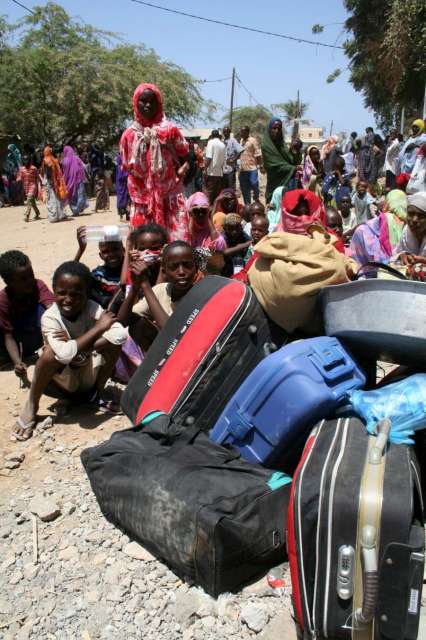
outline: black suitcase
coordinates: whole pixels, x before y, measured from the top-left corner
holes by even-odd
[[[262,575],[285,559],[285,525],[291,482],[289,477],[240,460],[238,450],[217,445],[194,426],[178,427],[163,415],[144,425],[114,434],[108,442],[82,452],[81,458],[92,487],[104,516],[160,559],[164,560],[178,575],[197,584],[214,597],[225,591],[232,591]]]
[[[150,348],[145,359],[128,384],[122,398],[122,408],[132,422],[137,425],[149,412],[161,410],[182,422],[186,419],[196,417],[198,428],[207,431],[214,425],[223,408],[246,377],[271,348],[271,338],[267,319],[251,289],[241,282],[216,276],[208,276],[194,286],[181,302]]]
[[[321,639],[384,640],[416,640],[418,631],[424,566],[425,538],[420,480],[413,446],[387,444],[389,421],[379,423],[379,436],[369,436],[359,418],[347,417],[320,423],[310,436],[293,480],[288,517],[288,550],[292,577],[294,609],[301,637]]]

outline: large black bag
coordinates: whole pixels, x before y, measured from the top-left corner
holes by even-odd
[[[271,350],[271,337],[268,321],[251,289],[241,282],[217,276],[208,276],[195,285],[184,297],[150,348],[144,360],[128,384],[122,398],[122,408],[133,424],[138,424],[150,411],[161,410],[181,422],[190,417],[196,417],[198,427],[205,432],[214,425],[223,408],[247,376]]]
[[[168,416],[163,415],[144,425],[114,434],[107,442],[82,452],[81,458],[92,487],[104,516],[160,559],[164,560],[179,576],[193,581],[214,597],[225,591],[237,590],[245,583],[262,575],[269,569],[285,560],[285,533],[290,484],[284,475],[240,460],[238,451],[215,444],[195,426],[183,428],[171,423]]]

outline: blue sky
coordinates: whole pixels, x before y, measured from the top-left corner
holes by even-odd
[[[299,88],[302,100],[309,103],[308,117],[328,130],[333,120],[333,132],[357,130],[359,134],[367,126],[374,124],[373,114],[364,108],[362,96],[353,89],[348,80],[347,60],[342,51],[301,44],[269,36],[254,34],[167,13],[126,0],[63,0],[60,4],[72,15],[100,28],[117,32],[129,43],[142,43],[154,49],[162,58],[180,65],[197,78],[211,80],[230,77],[233,65],[242,81],[257,101],[268,106],[295,97]],[[204,16],[275,32],[334,44],[342,31],[342,24],[346,16],[342,0],[292,2],[288,0],[264,0],[258,3],[247,0],[217,0],[213,2],[189,0],[156,0],[163,6]],[[227,108],[230,94],[230,79],[224,82],[207,83],[202,86],[202,95]],[[9,0],[3,0],[0,10],[12,19],[20,18],[26,12]],[[236,106],[252,104],[247,94],[241,87],[237,87]],[[336,67],[345,71],[333,84],[327,84],[325,79]],[[329,25],[320,36],[312,36],[311,29],[314,23]],[[22,0],[29,8],[42,3],[31,0]],[[135,85],[149,78],[135,78]]]

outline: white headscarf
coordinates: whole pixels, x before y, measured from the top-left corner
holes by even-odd
[[[408,205],[411,205],[416,207],[421,210],[421,211],[426,212],[426,191],[420,191],[407,197],[407,201]]]

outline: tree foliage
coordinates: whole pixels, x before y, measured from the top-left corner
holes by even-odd
[[[6,43],[0,51],[0,131],[7,133],[18,132],[24,141],[41,144],[47,141],[71,142],[83,137],[100,138],[107,142],[116,141],[120,131],[132,114],[132,97],[136,84],[144,81],[156,83],[162,90],[167,115],[180,123],[190,123],[204,106],[196,81],[183,69],[172,63],[162,61],[154,51],[141,45],[135,46],[119,43],[113,34],[96,30],[91,26],[70,18],[63,8],[49,1],[44,7],[34,7],[34,15],[27,16],[17,25],[4,25],[5,29],[14,29],[19,38],[17,44]]]
[[[295,100],[290,99],[283,103],[279,103],[271,105],[274,110],[280,114],[282,114],[287,125],[291,123],[297,119],[302,121],[304,114],[305,116],[308,110],[309,104],[301,101]],[[303,121],[304,123],[307,121]]]
[[[363,92],[365,105],[374,111],[378,124],[385,128],[395,125],[402,107],[405,106],[408,113],[421,115],[426,76],[426,4],[424,0],[343,0],[350,15],[346,22],[346,28],[352,38],[345,43],[345,49],[350,61],[350,80],[356,90]]]
[[[259,138],[262,138],[266,127],[272,114],[267,108],[259,105],[260,106],[247,106],[239,107],[233,110],[233,124],[232,128],[235,135],[237,136],[242,127],[249,125],[251,134]],[[223,124],[229,124],[229,111],[223,120]]]

